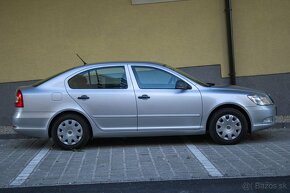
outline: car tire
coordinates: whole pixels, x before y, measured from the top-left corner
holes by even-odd
[[[242,114],[239,110],[232,108],[225,108],[223,109],[217,110],[213,115],[209,121],[209,133],[211,137],[216,143],[226,145],[231,145],[239,143],[242,139],[246,136],[248,128],[248,123],[246,118],[243,113]]]
[[[86,145],[90,138],[90,126],[88,122],[85,119],[78,115],[74,114],[66,114],[62,116],[61,116],[55,120],[52,126],[52,138],[56,145],[65,150],[79,149],[80,148]]]

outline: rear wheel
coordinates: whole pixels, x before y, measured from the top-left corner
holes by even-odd
[[[53,124],[52,127],[52,137],[55,143],[56,144],[63,149],[67,150],[80,148],[86,145],[90,137],[90,131],[89,129],[90,127],[86,120],[84,120],[81,116],[74,114],[65,114],[57,119]]]
[[[245,136],[247,132],[248,128],[248,124],[245,116],[239,111],[235,109],[231,108],[224,108],[226,109],[221,109],[215,112],[211,118],[210,122],[209,123],[209,133],[212,139],[216,142],[220,144],[224,144],[228,145],[235,144],[239,143]]]

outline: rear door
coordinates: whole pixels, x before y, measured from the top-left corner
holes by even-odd
[[[103,130],[137,130],[137,113],[135,96],[126,65],[121,65],[117,66],[103,66],[84,71],[74,76],[68,80],[68,86],[67,90],[69,94],[83,109],[94,121],[99,128]]]
[[[194,86],[190,89],[184,90],[175,88],[177,80],[182,80],[164,69],[148,66],[132,66],[132,73],[135,78],[134,84],[138,110],[138,130],[175,130],[200,129],[202,108],[201,96],[199,90]]]

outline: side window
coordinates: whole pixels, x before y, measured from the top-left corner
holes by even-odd
[[[103,68],[96,68],[79,74],[71,78],[68,82],[70,88],[75,89],[125,89],[129,86],[127,86],[127,82],[126,75],[124,67],[105,67]]]
[[[148,67],[132,67],[134,74],[138,84],[139,88],[144,89],[175,89],[176,83],[179,79],[179,78],[167,72],[156,68]]]

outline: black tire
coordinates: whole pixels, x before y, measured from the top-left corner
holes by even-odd
[[[52,125],[52,138],[56,145],[65,150],[79,149],[80,148],[86,145],[90,138],[90,126],[87,121],[80,116],[76,114],[65,114],[56,119]]]
[[[217,110],[211,117],[209,121],[209,133],[211,137],[216,143],[226,145],[231,145],[239,143],[242,139],[246,136],[248,128],[248,123],[246,118],[243,113],[242,114],[239,110],[232,108],[225,108],[223,109]]]

